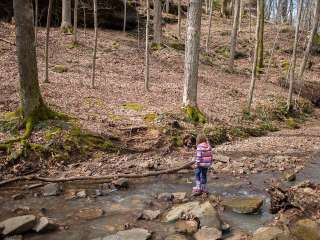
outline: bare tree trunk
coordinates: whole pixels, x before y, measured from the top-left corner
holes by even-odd
[[[316,5],[314,11],[313,25],[309,38],[307,47],[305,50],[302,62],[300,66],[299,74],[298,77],[298,81],[302,81],[303,76],[305,69],[306,64],[308,60],[311,48],[313,43],[314,37],[317,32],[318,25],[320,16],[320,0],[316,0]]]
[[[51,17],[52,5],[52,0],[49,0],[48,10],[47,14],[47,18],[46,35],[45,53],[45,61],[46,65],[45,78],[44,82],[47,83],[49,83],[48,72],[48,52],[50,32]]]
[[[292,26],[293,24],[293,8],[294,8],[293,4],[293,0],[290,0],[290,15],[289,13],[290,18],[289,21]]]
[[[259,13],[260,13],[258,18],[259,18],[260,25],[259,30],[259,38],[258,44],[259,42],[258,49],[258,68],[261,69],[263,68],[264,64],[264,0],[260,0],[262,1],[259,1]]]
[[[62,0],[62,15],[61,28],[63,32],[70,32],[71,26],[72,28],[71,17],[71,0]]]
[[[92,76],[91,87],[94,88],[95,86],[95,73],[96,59],[97,45],[98,31],[97,12],[97,0],[93,0],[94,6],[94,33],[95,37],[94,48],[93,57],[92,72]]]
[[[123,0],[124,2],[124,14],[123,19],[124,17],[123,24],[123,32],[127,31],[126,30],[126,26],[127,16],[127,0]]]
[[[78,7],[78,0],[74,0],[74,27],[73,25],[74,29],[73,31],[74,37],[73,41],[75,45],[76,43],[77,45],[77,19],[78,11],[77,13]]]
[[[208,53],[209,42],[210,40],[211,31],[212,21],[213,5],[213,0],[210,0],[209,5],[210,12],[209,15],[210,13],[209,18],[209,27],[207,36],[206,41],[206,52]]]
[[[260,26],[261,28],[259,17],[261,13],[260,14],[260,9],[261,1],[264,1],[262,0],[257,0],[257,13],[256,32],[256,39],[254,55],[252,70],[251,80],[249,94],[248,100],[247,111],[250,112],[251,110],[251,106],[253,98],[254,88],[255,90],[255,85],[257,74],[258,57],[259,43],[259,38]]]
[[[38,0],[35,0],[35,25],[34,23],[35,27],[35,43],[37,46],[37,40],[38,24],[38,10],[39,12],[38,5]]]
[[[166,0],[165,4],[166,3],[165,5],[166,9],[166,13],[169,13],[170,4],[170,0]]]
[[[21,112],[23,119],[27,120],[31,118],[45,107],[41,94],[38,79],[38,74],[36,54],[34,29],[33,22],[33,9],[31,0],[14,0],[13,2],[14,14],[16,30],[16,48],[19,73],[20,95],[21,106],[22,110]]]
[[[181,36],[181,0],[178,0],[178,37],[180,40]]]
[[[295,76],[296,59],[296,55],[298,40],[299,30],[302,12],[303,0],[301,0],[299,1],[298,14],[298,21],[296,25],[295,34],[295,38],[293,48],[293,52],[291,61],[291,65],[289,77],[289,92],[287,102],[287,106],[288,110],[291,110],[292,108],[292,100],[294,81]]]
[[[249,39],[251,43],[252,37],[252,23],[251,10],[251,6],[249,9]]]
[[[240,0],[240,4],[239,17],[238,25],[237,30],[237,35],[241,30],[241,25],[242,19],[244,12],[244,0]]]
[[[235,0],[234,11],[233,27],[231,35],[230,46],[230,53],[229,66],[229,70],[232,71],[233,71],[234,67],[234,60],[236,47],[237,41],[237,35],[239,23],[240,5],[240,0]]]
[[[137,40],[138,48],[140,48],[140,20],[139,13],[137,10]]]
[[[146,28],[145,51],[145,90],[148,91],[149,91],[149,28],[150,16],[150,12],[149,8],[150,8],[149,4],[149,0],[146,0],[147,6],[147,17]]]
[[[209,1],[207,0],[205,0],[205,11],[207,15],[210,7],[210,3],[208,4]]]
[[[199,53],[200,44],[201,24],[202,4],[202,0],[190,0],[190,5],[188,11],[188,17],[187,22],[188,20],[187,34],[185,56],[184,84],[183,101],[183,106],[190,106],[197,107],[197,91],[198,75]]]
[[[153,12],[154,10],[153,19],[153,39],[154,43],[159,44],[161,43],[161,21],[162,23],[161,16],[161,4],[160,0],[154,0],[154,5]]]
[[[86,36],[86,17],[85,6],[83,2],[82,3],[83,12],[84,24],[84,36]]]

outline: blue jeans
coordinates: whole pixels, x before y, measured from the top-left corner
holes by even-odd
[[[195,170],[195,176],[197,184],[201,184],[203,185],[207,183],[207,178],[208,168],[202,167],[197,167]]]

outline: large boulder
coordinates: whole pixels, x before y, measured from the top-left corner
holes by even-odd
[[[216,240],[221,239],[222,235],[222,232],[219,230],[215,228],[210,228],[204,227],[206,228],[201,228],[198,232],[194,234],[194,238],[197,240]]]
[[[221,229],[221,221],[217,212],[213,207],[209,201],[207,201],[201,204],[200,202],[196,201],[193,202],[190,202],[176,206],[172,207],[172,209],[165,215],[164,220],[166,222],[172,222],[176,221],[182,217],[184,215],[192,215],[200,220],[200,226],[214,227],[218,229]]]
[[[310,219],[303,219],[296,222],[292,230],[293,235],[298,239],[301,240],[320,240],[320,225],[316,222]]]
[[[101,238],[99,239],[101,240],[141,240],[146,240],[150,238],[151,237],[151,233],[148,230],[140,228],[133,228],[133,229],[122,231],[120,231],[115,234],[111,235]],[[96,239],[96,240],[100,240],[98,239]]]
[[[287,231],[285,231],[277,227],[261,227],[263,228],[259,228],[253,235],[253,239],[251,240],[290,240],[292,239]]]
[[[225,199],[222,201],[222,205],[227,208],[231,209],[233,212],[245,214],[257,213],[263,204],[263,199],[259,197],[236,197],[234,198]]]
[[[33,215],[22,215],[24,216],[19,216],[10,218],[0,223],[0,227],[2,224],[3,228],[2,233],[3,235],[7,235],[20,234],[28,231],[32,229],[36,222],[36,217]]]
[[[155,220],[160,214],[161,213],[160,210],[154,210],[156,211],[150,210],[145,210],[142,212],[141,219],[146,220]]]
[[[59,226],[51,220],[45,217],[41,217],[35,225],[34,224],[33,230],[36,232],[44,232],[56,230]]]

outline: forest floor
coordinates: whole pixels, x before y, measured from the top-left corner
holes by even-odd
[[[51,29],[49,55],[49,84],[43,83],[45,71],[45,29],[39,28],[37,48],[39,79],[43,96],[49,107],[75,117],[76,124],[89,131],[116,139],[126,148],[131,150],[124,153],[116,152],[112,153],[98,150],[89,155],[81,156],[78,152],[64,158],[55,153],[48,157],[49,161],[36,157],[37,161],[24,159],[12,166],[3,170],[2,178],[30,173],[30,169],[42,174],[67,176],[80,175],[98,175],[112,173],[121,173],[142,172],[152,169],[165,169],[190,160],[194,155],[194,149],[187,143],[190,137],[206,128],[226,126],[230,131],[222,134],[226,139],[214,148],[217,160],[215,171],[240,175],[258,172],[268,169],[284,171],[302,167],[312,153],[320,151],[320,112],[317,108],[312,115],[291,124],[291,118],[271,122],[278,131],[246,138],[255,134],[240,133],[240,136],[230,134],[232,126],[241,126],[250,82],[251,57],[253,46],[249,26],[247,17],[243,19],[238,44],[239,59],[235,61],[236,71],[231,73],[227,71],[229,37],[231,29],[231,19],[221,19],[215,12],[208,55],[201,47],[198,93],[198,106],[207,115],[209,124],[198,126],[185,121],[181,116],[184,64],[184,51],[173,49],[174,43],[184,44],[184,36],[179,42],[176,38],[177,24],[164,26],[164,47],[152,49],[150,70],[151,92],[144,91],[144,50],[142,37],[138,48],[136,32],[123,33],[111,30],[99,30],[95,89],[91,88],[91,74],[94,34],[91,29],[79,29],[79,45],[72,44],[72,35],[64,34],[57,28]],[[293,39],[293,30],[287,26],[276,27],[271,24],[266,24],[265,37],[265,50],[266,66],[264,72],[257,81],[254,97],[254,109],[286,97],[287,90],[279,86],[278,80],[285,75],[290,57],[291,41],[288,45],[288,39]],[[16,110],[19,104],[18,71],[14,46],[0,41],[0,112],[4,113]],[[51,126],[49,121],[49,132],[35,131],[30,141],[34,143],[43,143],[60,134],[56,126]],[[304,77],[310,81],[320,82],[320,56],[312,56],[313,65]],[[0,36],[11,42],[15,41],[14,25],[0,23]],[[201,46],[204,46],[209,17],[205,16],[202,25]],[[8,138],[11,134],[3,126],[0,136],[1,140]],[[6,164],[7,155],[3,153],[0,158],[1,163]],[[268,66],[273,45],[275,49],[268,68]],[[301,37],[300,46],[304,44],[305,38]],[[185,18],[181,27],[185,29]]]

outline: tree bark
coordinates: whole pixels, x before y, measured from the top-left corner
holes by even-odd
[[[97,27],[98,29],[97,14],[97,0],[93,0],[94,6],[94,33],[95,37],[94,44],[93,61],[92,68],[92,76],[91,87],[94,88],[95,86],[95,70],[96,60],[97,44],[98,32]]]
[[[149,29],[150,15],[150,11],[149,0],[146,0],[147,8],[147,15],[146,28],[145,45],[145,90],[148,91],[149,91]]]
[[[258,68],[261,69],[263,68],[264,64],[264,0],[260,0],[262,1],[259,1],[259,15],[257,15],[259,19],[259,23],[260,25],[259,29],[258,46]]]
[[[84,36],[86,36],[86,15],[85,6],[83,2],[82,3],[83,14],[84,22]]]
[[[127,0],[123,0],[124,4],[124,13],[123,20],[124,18],[123,23],[123,32],[127,31],[126,30],[126,26],[127,16]]]
[[[37,40],[38,24],[38,10],[39,12],[38,5],[38,0],[35,0],[35,25],[34,23],[35,29],[35,43],[37,46]]]
[[[73,28],[74,26],[73,30],[74,38],[73,40],[74,44],[77,44],[77,22],[78,6],[78,0],[74,0],[74,23]]]
[[[161,16],[161,4],[160,0],[154,0],[154,5],[153,12],[154,10],[153,19],[153,39],[154,43],[159,44],[161,43],[161,21],[162,23]]]
[[[44,107],[44,105],[40,90],[38,79],[37,61],[36,57],[35,38],[33,22],[33,9],[31,0],[14,0],[13,3],[16,31],[16,48],[19,72],[20,95],[21,107],[21,112],[23,119],[27,120],[27,119],[31,118],[39,111]]]
[[[69,32],[72,26],[71,19],[71,0],[62,0],[62,14],[61,29],[65,32]]]
[[[48,71],[49,66],[48,65],[48,57],[49,45],[50,29],[51,19],[52,5],[52,1],[54,0],[49,0],[48,10],[47,14],[47,18],[46,35],[45,52],[45,61],[46,65],[45,78],[44,82],[47,83],[49,83]]]
[[[213,7],[213,0],[210,0],[209,5],[209,12],[210,10],[209,17],[209,27],[207,36],[206,41],[206,52],[208,53],[209,44],[211,32],[212,21]]]
[[[294,83],[296,62],[296,56],[298,40],[299,30],[302,12],[303,0],[300,0],[299,2],[298,13],[298,17],[295,32],[295,37],[293,47],[293,52],[291,61],[291,65],[289,77],[289,92],[287,102],[287,109],[290,110],[292,109],[292,99]]]
[[[166,0],[165,5],[166,9],[166,13],[170,13],[169,12],[170,8],[169,10],[170,6],[170,0]]]
[[[184,106],[190,106],[197,107],[197,91],[198,75],[199,53],[200,44],[201,24],[202,4],[202,0],[190,0],[190,4],[188,12],[188,16],[187,23],[188,21],[187,34],[185,56],[184,82],[183,102]]]
[[[256,39],[254,55],[252,69],[251,80],[249,93],[248,100],[247,111],[250,112],[251,108],[251,107],[255,85],[257,73],[258,58],[259,44],[259,38],[260,26],[261,28],[259,17],[257,17],[256,28]],[[264,1],[262,0],[257,0],[257,16],[261,15],[260,14],[260,9],[261,1]]]
[[[234,11],[233,27],[231,35],[230,46],[230,53],[229,66],[229,70],[232,71],[233,71],[234,65],[234,60],[236,47],[237,41],[237,36],[239,23],[240,7],[240,0],[235,0]]]
[[[319,22],[320,14],[320,0],[316,0],[316,4],[314,12],[313,25],[309,38],[308,42],[307,47],[305,50],[302,62],[300,66],[298,78],[299,83],[300,82],[302,82],[303,75],[305,70],[306,64],[308,60],[311,48],[313,44],[314,37],[317,32]]]
[[[181,36],[181,0],[178,0],[178,37],[180,40]]]

